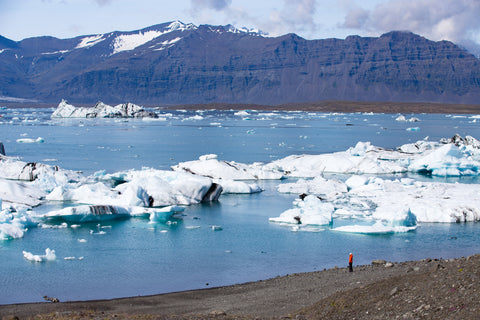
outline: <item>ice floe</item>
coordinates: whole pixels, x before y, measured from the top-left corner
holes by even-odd
[[[415,143],[401,146],[396,150],[386,149],[374,146],[369,142],[359,142],[356,146],[345,151],[327,154],[313,155],[293,155],[277,160],[265,165],[262,169],[281,172],[288,176],[310,178],[318,176],[325,172],[353,174],[388,174],[412,172],[444,176],[453,176],[476,175],[480,174],[480,141],[468,135],[466,138],[456,137],[438,142],[419,141]]]
[[[171,167],[173,171],[183,171],[193,173],[199,175],[217,179],[242,180],[275,180],[283,178],[283,174],[278,171],[279,170],[266,169],[264,165],[260,163],[247,164],[239,163],[232,161],[221,161],[217,159],[217,155],[213,154],[199,156],[199,160],[183,162]]]
[[[324,225],[331,224],[332,220],[332,215],[334,211],[334,207],[331,203],[323,202],[317,197],[313,195],[309,195],[302,199],[297,199],[293,201],[294,208],[288,210],[284,212],[278,217],[270,218],[271,222],[283,223],[297,225]]]
[[[402,233],[411,231],[415,230],[418,226],[409,226],[411,227],[403,226],[394,226],[384,225],[382,222],[378,221],[372,225],[350,225],[332,228],[333,231],[345,232],[350,233],[373,234],[383,234],[398,233]]]
[[[52,249],[48,248],[45,251],[45,255],[35,255],[29,252],[25,251],[23,251],[23,254],[24,258],[30,261],[35,262],[41,262],[52,261],[56,260],[55,250],[50,250]]]
[[[76,107],[70,104],[66,100],[62,100],[51,116],[52,119],[59,118],[146,118],[144,117],[154,118],[158,117],[156,113],[147,111],[142,107],[131,103],[121,104],[114,106],[108,105],[102,102],[98,102],[94,107]]]
[[[432,143],[426,139],[401,146],[394,150],[377,147],[368,142],[360,142],[346,151],[319,155],[294,155],[265,164],[261,163],[245,164],[232,161],[220,161],[215,154],[203,155],[197,160],[179,163],[167,171],[149,168],[123,171],[108,174],[103,171],[87,176],[71,171],[40,163],[29,163],[10,157],[0,155],[0,239],[6,240],[23,237],[28,228],[48,226],[48,221],[55,220],[77,223],[134,217],[146,218],[153,223],[164,223],[177,213],[182,212],[189,205],[218,200],[222,193],[250,193],[261,192],[262,188],[254,182],[262,179],[281,179],[285,177],[299,177],[297,181],[278,183],[277,192],[303,195],[294,201],[293,208],[289,209],[269,221],[304,228],[308,226],[331,226],[336,231],[370,233],[406,232],[415,229],[419,223],[480,221],[480,184],[443,183],[402,178],[382,177],[378,174],[406,173],[411,172],[427,175],[451,176],[480,175],[480,141],[470,136],[463,137],[457,136]],[[70,206],[59,210],[36,210],[48,201]],[[345,181],[324,178],[327,172],[349,174]],[[334,223],[338,219],[355,219],[362,223],[338,226]]]

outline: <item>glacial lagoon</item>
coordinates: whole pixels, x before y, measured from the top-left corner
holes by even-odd
[[[218,201],[188,205],[183,212],[165,221],[152,223],[149,219],[135,217],[128,219],[77,224],[67,223],[46,223],[31,227],[19,238],[0,240],[1,304],[43,301],[43,296],[56,297],[62,301],[98,299],[152,294],[225,285],[270,278],[275,276],[347,265],[349,251],[354,253],[354,264],[368,264],[375,259],[401,261],[428,258],[450,258],[478,253],[480,223],[419,223],[414,231],[379,234],[337,232],[332,229],[357,223],[357,217],[335,217],[332,224],[301,229],[269,221],[291,208],[298,194],[278,192],[278,185],[297,182],[298,178],[289,177],[281,180],[264,180],[250,181],[263,189],[261,193],[241,194],[222,194]],[[315,155],[346,151],[363,141],[382,148],[391,149],[418,141],[438,141],[455,135],[480,137],[479,117],[470,115],[423,114],[405,115],[405,121],[396,114],[282,112],[199,110],[155,110],[160,117],[155,119],[50,119],[53,109],[7,109],[0,109],[0,132],[7,156],[17,157],[26,162],[38,162],[78,172],[85,176],[111,174],[126,170],[148,168],[167,170],[180,163],[196,160],[203,155],[214,154],[221,160],[250,164],[260,162],[266,164],[293,155]],[[477,174],[455,177],[431,176],[408,172],[394,175],[382,175],[382,179],[410,179],[425,182],[480,184]],[[23,251],[42,256],[47,248],[55,250],[56,260],[37,263],[24,258]],[[60,209],[73,203],[49,201],[32,209],[40,214]],[[326,178],[345,181],[352,175],[324,173]]]

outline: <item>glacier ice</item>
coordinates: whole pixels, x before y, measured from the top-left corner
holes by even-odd
[[[303,200],[297,199],[293,202],[294,208],[286,210],[279,217],[271,218],[268,221],[280,223],[306,225],[327,225],[332,223],[332,215],[334,211],[334,207],[331,203],[322,201],[317,197],[313,195],[308,195]]]
[[[277,171],[266,169],[264,165],[259,163],[247,164],[239,163],[232,161],[220,161],[217,159],[217,155],[211,154],[209,155],[204,155],[199,157],[199,160],[194,161],[182,162],[172,167],[172,170],[177,171],[183,171],[217,179],[240,180],[277,180],[283,178],[283,174]]]
[[[29,252],[25,251],[23,251],[23,254],[24,258],[30,261],[35,262],[41,262],[52,261],[56,260],[55,250],[50,250],[52,249],[48,248],[45,251],[45,255],[35,255]]]
[[[66,100],[62,100],[50,117],[53,119],[60,118],[142,118],[147,117],[154,118],[158,117],[156,113],[147,111],[142,107],[131,103],[121,104],[114,106],[108,105],[102,102],[98,102],[93,108],[85,107],[76,107],[70,104]]]

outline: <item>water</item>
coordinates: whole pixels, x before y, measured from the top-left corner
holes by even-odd
[[[163,224],[149,224],[147,219],[135,219],[97,224],[85,224],[78,228],[31,228],[22,239],[0,242],[1,304],[42,301],[45,294],[63,301],[97,299],[152,294],[225,285],[268,278],[295,272],[313,271],[336,266],[346,267],[349,252],[354,252],[354,264],[367,264],[378,258],[394,261],[463,256],[478,252],[480,224],[422,224],[415,232],[375,236],[334,232],[325,227],[312,232],[293,232],[288,228],[268,222],[268,218],[273,217],[290,208],[296,195],[278,194],[276,186],[287,181],[259,181],[265,191],[259,194],[245,195],[222,195],[218,203],[194,205],[186,208],[183,216]],[[267,162],[294,154],[318,154],[345,150],[361,141],[371,141],[374,145],[392,148],[428,137],[433,141],[459,134],[480,137],[480,126],[469,116],[411,114],[422,121],[415,123],[397,122],[394,114],[332,114],[293,112],[249,112],[248,116],[235,115],[235,111],[163,111],[165,119],[158,121],[95,119],[50,121],[51,109],[0,109],[0,140],[4,143],[7,154],[17,156],[26,161],[39,161],[90,174],[100,170],[109,172],[146,167],[165,169],[182,161],[193,160],[204,154],[215,153],[222,159],[246,163]],[[23,258],[22,250],[42,255],[47,247],[56,250],[57,261],[43,263],[31,263]],[[44,138],[45,143],[17,144],[17,138]],[[211,225],[222,225],[223,231],[213,231]],[[418,127],[419,131],[406,131],[411,127]],[[478,183],[477,179],[469,179],[468,183]],[[76,257],[70,261],[64,257]]]

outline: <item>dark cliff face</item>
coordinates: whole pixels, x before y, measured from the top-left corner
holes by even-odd
[[[478,103],[480,96],[480,60],[449,41],[434,42],[408,32],[390,32],[378,38],[349,37],[345,39],[306,40],[293,34],[270,38],[254,33],[238,30],[230,26],[193,26],[176,22],[159,25],[128,33],[113,32],[108,34],[87,36],[64,40],[48,37],[26,39],[17,43],[0,37],[0,95],[34,99],[47,102],[57,102],[64,97],[72,102],[91,103],[100,100],[112,103],[131,101],[136,103],[171,104],[219,102],[273,104],[325,100],[396,101],[414,101]]]

